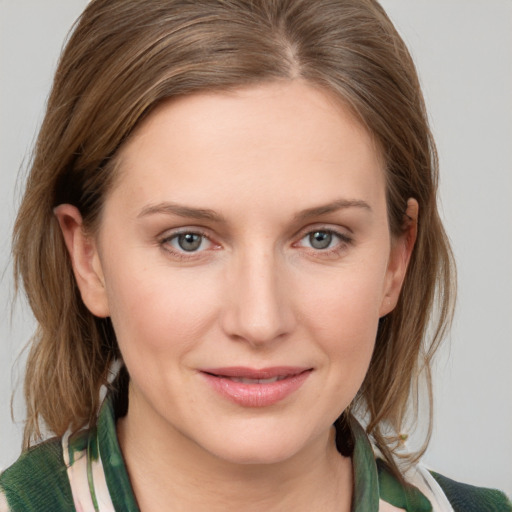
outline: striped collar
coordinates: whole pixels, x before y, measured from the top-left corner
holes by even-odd
[[[65,435],[62,441],[64,458],[75,505],[77,512],[139,512],[117,438],[113,400],[110,396],[105,401],[101,409],[96,427],[76,434],[71,437]],[[352,512],[431,512],[432,508],[428,499],[414,486],[402,483],[392,475],[383,461],[375,458],[372,447],[362,427],[353,419],[351,426],[354,439],[353,463],[354,479],[354,490]]]

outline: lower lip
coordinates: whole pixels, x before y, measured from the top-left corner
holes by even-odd
[[[270,383],[256,384],[252,384],[237,382],[225,377],[220,377],[202,372],[202,374],[211,387],[220,394],[237,404],[246,407],[264,407],[276,404],[290,395],[302,386],[311,373],[311,370],[307,370],[299,374],[293,375],[281,380]]]

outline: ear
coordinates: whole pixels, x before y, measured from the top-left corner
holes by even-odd
[[[392,242],[385,283],[383,297],[380,310],[380,318],[391,312],[396,306],[416,239],[417,235],[417,226],[419,207],[418,202],[414,199],[410,198],[407,203],[407,208],[404,216],[402,232],[399,236],[394,238]]]
[[[99,317],[106,317],[110,316],[103,272],[96,242],[93,237],[87,234],[83,228],[82,216],[77,208],[69,204],[62,204],[54,209],[54,213],[59,223],[72,264],[73,270],[77,284],[80,290],[83,301],[92,314]]]

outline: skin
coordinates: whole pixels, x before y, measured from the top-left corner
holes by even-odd
[[[352,489],[351,459],[340,456],[334,444],[332,423],[351,402],[362,384],[371,358],[379,318],[390,312],[396,304],[416,235],[417,203],[409,199],[403,235],[391,238],[387,218],[383,164],[373,140],[348,109],[326,93],[300,81],[260,85],[228,93],[199,94],[164,103],[146,119],[120,151],[118,180],[106,200],[98,234],[85,233],[78,209],[64,204],[56,209],[84,302],[95,316],[111,316],[123,358],[131,376],[128,415],[117,423],[120,443],[141,510],[190,510],[312,510],[350,510]],[[312,368],[304,384],[287,398],[267,407],[243,407],[218,394],[202,377],[199,368],[242,366],[258,369],[282,365]],[[204,235],[197,251],[187,252],[180,248],[178,232]],[[331,237],[327,249],[317,249],[310,234],[319,232]],[[201,218],[175,206],[207,210],[214,216]]]

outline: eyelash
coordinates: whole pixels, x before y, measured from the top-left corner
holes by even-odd
[[[301,233],[298,241],[293,243],[291,247],[301,247],[299,243],[316,233],[324,233],[337,238],[338,240],[334,247],[328,247],[324,249],[319,249],[312,247],[303,247],[311,254],[325,256],[323,257],[335,256],[346,250],[349,245],[353,244],[353,239],[345,233],[329,228],[324,228],[320,227],[315,229],[309,228]],[[190,234],[202,237],[201,246],[205,240],[213,246],[218,248],[221,246],[214,243],[206,233],[199,229],[185,229],[173,233],[162,238],[159,242],[160,246],[167,252],[171,254],[173,258],[183,261],[194,259],[207,250],[205,249],[198,251],[190,251],[180,250],[172,247],[171,242],[181,236]]]

